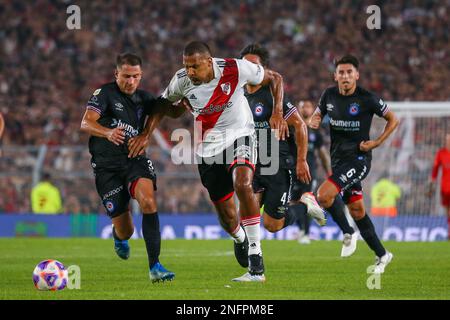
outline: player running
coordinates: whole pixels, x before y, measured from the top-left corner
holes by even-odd
[[[279,167],[276,174],[264,174],[264,168],[270,167],[273,163],[263,164],[259,156],[253,183],[254,191],[257,195],[261,207],[264,206],[264,212],[263,216],[264,226],[269,232],[276,232],[292,224],[299,219],[298,215],[304,215],[309,214],[317,219],[322,226],[326,223],[324,211],[319,206],[313,194],[308,192],[302,195],[297,213],[288,208],[291,197],[291,190],[295,174],[301,183],[308,184],[312,182],[306,158],[308,140],[307,133],[307,128],[304,122],[300,117],[294,105],[285,98],[283,102],[283,115],[290,129],[289,139],[279,142],[279,155],[271,154],[271,129],[269,120],[273,112],[273,97],[269,86],[246,84],[246,95],[252,112],[258,138],[258,152],[260,156],[267,152],[267,159],[279,156]],[[267,50],[258,44],[250,44],[241,51],[241,58],[262,66],[266,68],[269,62],[269,54]]]
[[[95,90],[88,102],[86,110],[81,123],[81,130],[90,134],[89,145],[89,150],[92,156],[91,164],[94,171],[96,187],[113,225],[112,231],[115,251],[119,257],[126,260],[130,255],[130,248],[128,242],[134,231],[133,221],[129,208],[130,197],[136,199],[143,213],[142,222],[142,231],[147,251],[149,266],[149,275],[152,282],[171,280],[175,277],[174,273],[164,268],[159,261],[161,242],[160,228],[154,191],[156,190],[156,175],[151,161],[144,154],[152,128],[148,124],[144,129],[145,119],[160,104],[165,102],[161,99],[156,99],[149,93],[138,88],[142,75],[142,59],[134,54],[126,53],[118,56],[116,62],[115,81],[104,85]]]
[[[195,146],[199,164],[198,168],[202,183],[207,189],[217,211],[221,225],[235,239],[235,255],[241,266],[248,267],[248,272],[233,281],[265,281],[263,258],[260,240],[260,221],[259,206],[253,194],[252,183],[257,154],[256,153],[254,122],[245,96],[243,87],[248,83],[270,85],[275,98],[275,111],[271,119],[273,127],[280,130],[280,138],[284,139],[287,134],[287,126],[282,116],[283,89],[281,75],[245,60],[212,58],[210,48],[203,42],[193,41],[184,48],[183,57],[184,68],[176,72],[162,96],[174,102],[186,97],[195,120],[195,129],[200,131],[201,141]],[[240,225],[233,196],[235,191],[240,203],[239,212],[243,229]]]
[[[359,62],[354,56],[346,55],[335,63],[336,69],[334,75],[338,87],[330,87],[323,92],[317,108],[310,121],[310,126],[314,129],[319,128],[322,119],[327,113],[330,119],[332,175],[326,181],[322,183],[317,192],[317,198],[321,206],[331,213],[335,214],[344,210],[339,201],[335,201],[336,196],[340,191],[343,196],[343,200],[347,206],[360,231],[362,237],[368,245],[376,254],[374,273],[383,273],[387,265],[391,262],[393,255],[384,248],[376,233],[372,222],[365,211],[361,181],[367,176],[370,170],[372,155],[371,150],[382,144],[392,133],[398,125],[398,121],[394,113],[390,111],[385,102],[374,94],[360,87],[356,83],[359,78]],[[381,135],[376,140],[371,140],[369,135],[372,119],[374,114],[384,118],[388,122]]]

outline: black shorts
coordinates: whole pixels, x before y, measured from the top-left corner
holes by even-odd
[[[210,198],[214,203],[220,203],[232,197],[234,193],[232,174],[234,169],[238,166],[246,166],[250,168],[254,171],[257,158],[256,139],[255,135],[238,138],[231,146],[218,155],[208,158],[198,158],[199,163],[198,168],[203,186],[208,190]]]
[[[354,160],[349,161],[332,168],[333,174],[327,179],[331,182],[337,187],[342,196],[344,203],[348,204],[354,202],[363,198],[362,186],[361,181],[365,179],[369,173],[370,169],[370,161],[367,161],[366,156],[360,156]]]
[[[285,217],[285,213],[288,209],[288,206],[291,199],[291,191],[293,183],[293,170],[285,169],[280,168],[276,174],[272,175],[264,175],[256,174],[253,183],[253,188],[255,193],[263,193],[261,202],[264,206],[264,211],[270,216],[275,219],[281,219]]]
[[[125,166],[120,169],[116,168],[98,167],[94,168],[95,180],[97,191],[106,209],[108,216],[112,218],[119,216],[128,210],[129,202],[131,197],[134,197],[134,190],[135,184],[139,178],[147,178],[153,180],[154,190],[156,190],[156,175],[151,160],[143,156],[139,156],[129,160]]]
[[[300,182],[295,175],[292,188],[291,195],[291,201],[295,202],[299,201],[302,195],[307,192],[312,192],[313,186],[313,184],[316,184],[314,180],[307,184]]]

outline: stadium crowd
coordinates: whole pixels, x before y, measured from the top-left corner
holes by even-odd
[[[381,95],[387,101],[444,101],[450,99],[448,67],[450,63],[448,16],[450,12],[447,1],[417,0],[377,1],[381,8],[382,30],[368,30],[366,8],[374,1],[268,1],[246,0],[219,1],[207,0],[173,1],[163,0],[126,2],[117,0],[100,2],[83,0],[76,3],[81,8],[81,30],[69,30],[66,26],[68,1],[51,0],[20,1],[7,0],[0,2],[0,110],[5,116],[6,128],[2,144],[7,147],[45,145],[57,151],[47,151],[43,168],[56,171],[67,212],[102,212],[94,187],[87,151],[87,136],[80,133],[79,128],[86,101],[97,87],[112,80],[115,56],[118,52],[133,51],[144,58],[144,77],[140,86],[157,95],[165,88],[174,72],[182,66],[182,49],[189,40],[199,39],[208,43],[217,57],[238,57],[240,49],[250,42],[261,42],[271,51],[271,67],[283,74],[286,94],[294,101],[307,98],[317,101],[323,89],[332,84],[333,59],[344,53],[352,53],[361,59],[361,85]],[[158,197],[161,212],[211,212],[212,208],[192,166],[177,168],[164,159],[168,154],[150,154],[160,174]],[[0,194],[0,212],[30,212],[29,198],[32,167],[38,151],[10,151],[0,161]],[[167,139],[175,128],[192,128],[190,114],[176,120],[164,121],[159,129]],[[193,173],[180,184],[170,173],[186,171]],[[83,151],[74,151],[66,146],[83,146]]]

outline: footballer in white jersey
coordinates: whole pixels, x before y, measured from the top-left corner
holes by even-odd
[[[167,99],[174,102],[186,97],[189,101],[192,113],[197,123],[201,128],[201,144],[197,145],[196,154],[201,157],[211,157],[219,154],[228,147],[232,145],[234,141],[241,137],[254,134],[254,124],[252,114],[244,94],[244,87],[246,83],[257,84],[261,83],[264,77],[264,69],[259,65],[240,59],[226,59],[212,58],[214,77],[210,82],[196,85],[190,80],[185,69],[180,69],[174,76],[162,96]]]
[[[190,102],[184,104],[194,116],[199,143],[195,145],[195,150],[200,162],[198,167],[202,183],[207,189],[219,215],[220,224],[234,239],[235,256],[240,265],[248,268],[248,272],[233,281],[265,281],[263,260],[260,242],[260,221],[259,206],[253,194],[252,184],[256,160],[256,138],[252,113],[244,94],[244,87],[247,83],[270,85],[274,96],[274,116],[271,122],[273,128],[281,130],[281,138],[287,134],[287,125],[282,115],[283,89],[282,79],[280,75],[259,65],[240,59],[221,59],[212,57],[209,47],[203,42],[193,41],[186,46],[183,53],[184,68],[176,72],[170,83],[161,96],[173,102],[181,100]],[[238,216],[233,196],[235,191],[240,203]]]

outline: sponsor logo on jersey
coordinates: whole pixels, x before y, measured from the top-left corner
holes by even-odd
[[[111,125],[113,127],[118,127],[123,128],[127,136],[132,137],[137,136],[139,133],[139,131],[132,126],[126,123],[121,120],[117,121],[117,119],[113,118],[113,121]]]
[[[96,89],[93,94],[93,96],[94,96],[98,95],[101,91],[101,87],[100,89]]]
[[[199,114],[208,115],[212,114],[216,112],[221,112],[227,109],[232,107],[233,103],[230,101],[228,101],[228,102],[222,105],[213,105],[211,104],[210,106],[203,108],[199,108],[192,106],[194,111],[195,112],[196,112]]]
[[[268,121],[257,121],[253,122],[255,123],[255,128],[258,129],[266,129],[270,128],[270,125]]]
[[[349,113],[354,116],[357,116],[355,115],[359,114],[360,107],[359,104],[355,103],[351,103],[349,107]]]
[[[122,104],[120,103],[115,103],[115,107],[117,108],[114,108],[118,111],[123,111],[123,107],[124,108]]]
[[[352,129],[359,130],[360,125],[360,121],[350,121],[340,120],[336,120],[330,117],[330,123],[333,127],[333,128],[338,130],[341,129],[345,130],[349,128]]]
[[[227,95],[229,95],[231,91],[231,84],[228,82],[221,84],[221,88],[223,93]]]
[[[93,95],[90,99],[88,103],[91,104],[96,105],[96,107],[99,103],[98,104],[98,100],[97,96]]]
[[[259,102],[259,103],[256,104],[255,109],[255,113],[258,117],[259,116],[263,113],[264,107],[264,105],[263,104]]]
[[[123,185],[120,186],[108,192],[104,195],[103,195],[102,199],[105,200],[112,197],[113,196],[117,194],[123,190]],[[109,200],[108,202],[110,202]]]
[[[329,112],[333,111],[334,107],[335,106],[331,104],[327,104],[326,107],[327,107],[327,111]]]
[[[197,96],[196,98],[195,94],[191,94],[188,99],[191,100],[197,100]]]

